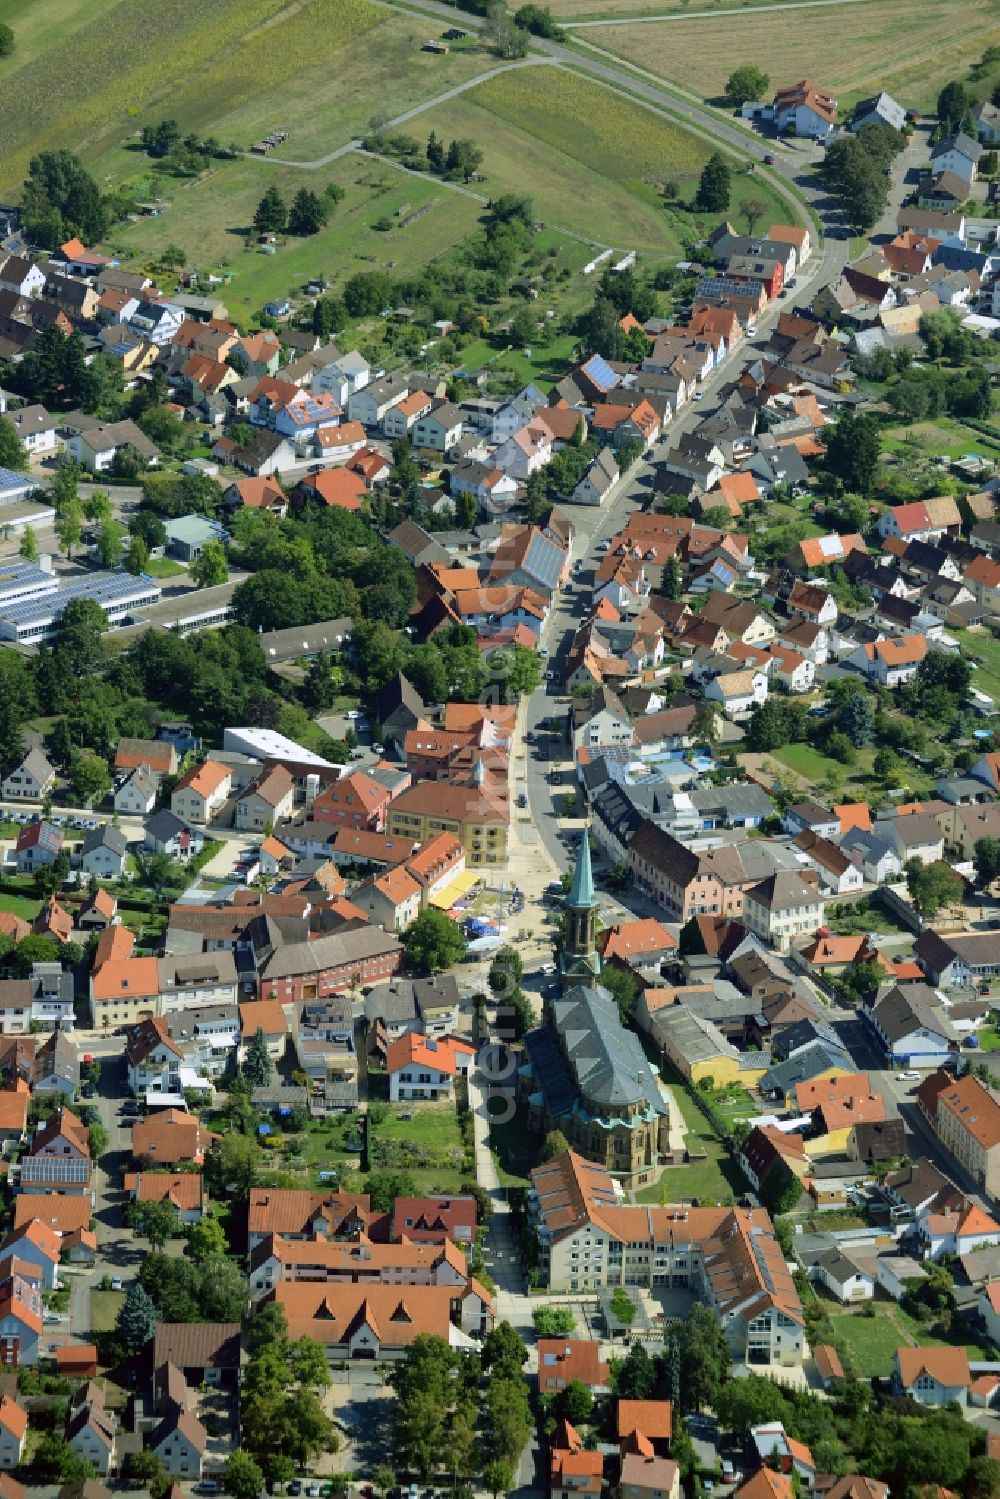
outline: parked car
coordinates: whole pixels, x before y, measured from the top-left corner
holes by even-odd
[[[901,1072],[896,1075],[898,1081],[910,1082],[919,1080],[920,1075],[918,1071],[911,1070]]]

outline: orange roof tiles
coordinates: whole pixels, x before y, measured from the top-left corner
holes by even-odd
[[[841,833],[846,833],[851,830],[859,829],[865,831],[870,831],[873,825],[870,807],[864,802],[855,803],[835,804],[832,809],[839,819]]]
[[[285,1013],[280,1002],[272,1000],[240,1002],[239,1007],[242,1035],[247,1036],[254,1036],[258,1028],[262,1030],[265,1036],[279,1036],[287,1034],[288,1026]]]
[[[672,933],[654,918],[642,918],[616,924],[602,933],[602,956],[606,962],[616,956],[627,961],[630,956],[676,948],[677,942]]]
[[[736,1490],[733,1499],[795,1499],[791,1478],[784,1474],[776,1472],[765,1466],[758,1470],[749,1480]]]
[[[984,1084],[970,1074],[946,1087],[938,1096],[938,1109],[945,1108],[962,1128],[982,1147],[989,1150],[1000,1144],[1000,1102]]]
[[[578,1381],[590,1388],[607,1385],[610,1377],[609,1366],[601,1360],[599,1343],[592,1340],[572,1340],[564,1338],[543,1338],[538,1341],[538,1387],[540,1393],[561,1389],[573,1381]]]
[[[387,1050],[387,1072],[391,1074],[410,1064],[429,1068],[448,1076],[454,1076],[459,1069],[459,1057],[463,1055],[470,1057],[475,1055],[475,1048],[469,1043],[448,1036],[436,1041],[421,1035],[407,1033],[391,1043]]]
[[[649,1400],[619,1399],[616,1416],[618,1438],[623,1439],[636,1430],[650,1439],[672,1440],[672,1406],[669,1400]]]
[[[896,1353],[901,1381],[904,1389],[910,1389],[924,1372],[941,1384],[950,1387],[967,1387],[970,1381],[970,1375],[968,1355],[965,1348],[944,1346],[934,1347],[914,1346],[899,1347]]]
[[[210,797],[231,778],[232,773],[229,767],[208,758],[200,765],[192,767],[177,783],[174,790],[191,789],[203,797]]]
[[[56,1191],[37,1194],[18,1194],[14,1200],[14,1229],[19,1228],[37,1219],[61,1235],[87,1228],[93,1208],[88,1196],[70,1196]]]
[[[155,998],[160,990],[157,958],[151,957],[137,957],[119,961],[111,960],[105,962],[91,975],[92,993],[95,1000],[104,1001],[116,999]]]

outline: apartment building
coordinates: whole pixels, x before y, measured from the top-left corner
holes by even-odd
[[[752,1363],[801,1364],[805,1345],[802,1306],[767,1213],[763,1209],[625,1206],[623,1192],[606,1171],[569,1151],[533,1170],[529,1212],[538,1237],[540,1271],[550,1290],[588,1293],[618,1285],[641,1287],[667,1286],[692,1290],[717,1312],[734,1357]]]
[[[937,1093],[935,1125],[938,1137],[944,1147],[973,1178],[981,1189],[992,1197],[1000,1196],[1000,1101],[992,1090],[970,1073]]]

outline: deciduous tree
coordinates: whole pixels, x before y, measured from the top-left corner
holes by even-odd
[[[728,104],[739,106],[746,102],[762,100],[769,87],[769,76],[754,64],[745,64],[735,69],[730,75],[725,86],[725,97]]]

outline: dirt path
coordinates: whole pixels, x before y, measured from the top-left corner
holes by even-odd
[[[744,7],[697,11],[678,11],[576,21],[559,19],[559,25],[563,28],[576,30],[594,27],[619,26],[653,23],[676,22],[731,16],[747,17],[748,9]],[[755,14],[778,11],[790,11],[865,3],[864,0],[787,0],[789,2],[754,6],[751,13]]]

